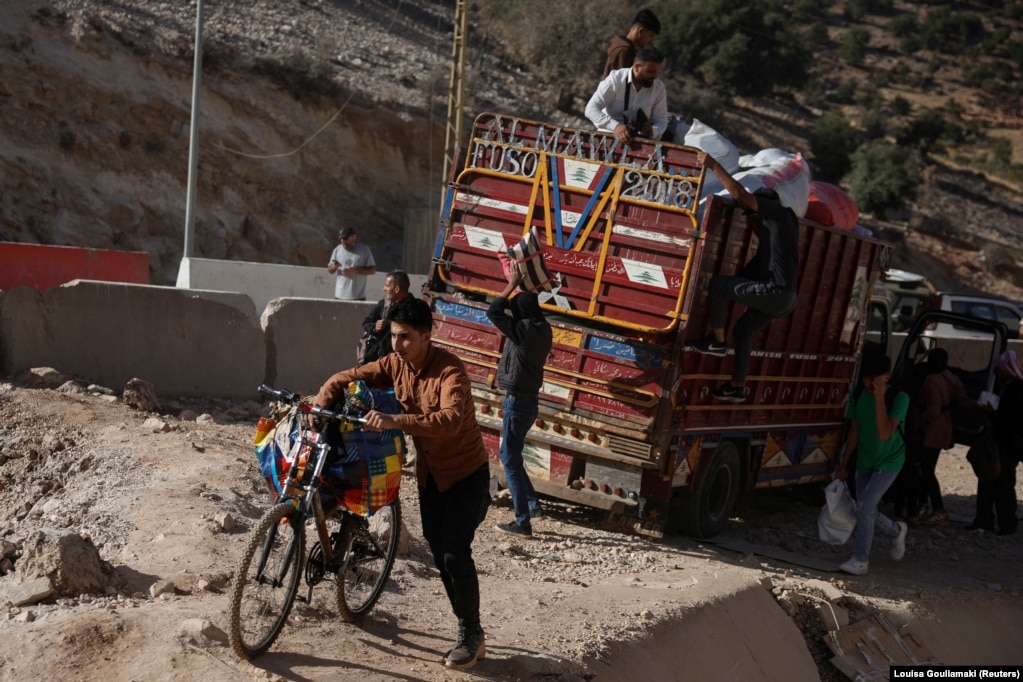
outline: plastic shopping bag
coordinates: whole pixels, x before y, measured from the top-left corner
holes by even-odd
[[[826,502],[822,509],[818,519],[819,536],[822,541],[834,545],[841,545],[847,542],[855,527],[856,523],[855,503],[850,494],[844,481],[834,480],[825,489]]]

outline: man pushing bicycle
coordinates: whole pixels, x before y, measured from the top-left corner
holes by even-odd
[[[390,324],[393,353],[359,367],[337,373],[324,382],[313,402],[326,409],[343,399],[350,381],[361,380],[374,389],[392,387],[404,413],[395,415],[371,411],[365,415],[364,429],[372,431],[399,428],[412,437],[416,450],[416,469],[423,533],[429,545],[459,626],[457,641],[444,658],[445,665],[452,668],[471,668],[485,653],[485,635],[480,623],[479,581],[471,546],[476,529],[485,517],[490,502],[488,457],[476,419],[469,379],[460,360],[450,352],[431,343],[433,316],[428,303],[410,296],[394,304]]]

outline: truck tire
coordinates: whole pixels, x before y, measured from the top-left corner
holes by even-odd
[[[714,537],[721,532],[734,507],[740,486],[741,474],[741,461],[735,444],[729,441],[723,441],[718,446],[707,466],[705,471],[694,486],[680,492],[680,528],[683,534],[700,539]]]

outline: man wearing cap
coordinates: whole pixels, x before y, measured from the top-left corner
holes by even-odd
[[[637,50],[652,45],[661,28],[660,22],[653,12],[648,9],[644,9],[639,12],[634,19],[631,27],[626,35],[618,35],[613,38],[607,52],[607,57],[601,80],[607,77],[611,71],[632,66],[634,62]]]
[[[656,47],[648,46],[637,51],[634,63],[629,67],[613,70],[597,87],[586,106],[584,115],[601,131],[612,132],[619,143],[628,144],[636,137],[659,140],[667,129],[668,121],[666,90],[664,84],[659,77],[665,56]]]
[[[797,290],[799,225],[795,212],[780,203],[776,191],[764,188],[758,189],[752,194],[730,175],[713,156],[701,151],[697,156],[697,162],[715,174],[739,206],[749,215],[755,215],[759,218],[753,221],[758,241],[757,253],[737,276],[716,275],[710,282],[708,308],[712,334],[689,343],[696,352],[724,357],[728,353],[724,330],[728,299],[744,305],[748,308],[736,323],[734,330],[735,357],[731,381],[715,389],[711,394],[715,399],[743,403],[753,334],[772,320],[788,314],[796,306]]]
[[[343,300],[365,300],[365,294],[367,277],[376,273],[375,261],[369,247],[359,244],[355,228],[350,226],[342,228],[338,235],[340,243],[333,251],[327,267],[329,273],[337,275],[335,290],[335,298]]]

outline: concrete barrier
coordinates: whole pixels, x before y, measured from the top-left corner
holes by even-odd
[[[336,276],[327,272],[326,267],[312,267],[192,258],[182,259],[176,285],[181,288],[244,293],[251,297],[258,312],[263,310],[270,301],[277,298],[306,298],[334,300]],[[376,302],[383,297],[383,285],[387,273],[379,272],[367,280],[366,301]],[[426,275],[410,274],[411,292],[418,295],[427,279]]]
[[[266,361],[264,336],[250,298],[240,294],[183,290],[172,288],[79,280],[44,292],[21,286],[0,296],[0,369],[12,379],[32,367],[48,366],[85,381],[120,390],[129,379],[136,377],[152,382],[160,396],[202,396],[251,399],[264,376]]]
[[[266,382],[276,387],[307,394],[316,392],[325,380],[333,373],[354,366],[357,342],[362,333],[362,322],[372,309],[375,303],[315,299],[281,298],[270,301],[261,318],[266,340]]]
[[[0,290],[7,291],[22,285],[43,291],[77,279],[85,279],[143,284],[150,284],[149,253],[8,242],[0,242]]]
[[[329,298],[280,298],[270,301],[260,317],[248,294],[79,280],[44,292],[21,286],[0,295],[0,373],[11,380],[32,367],[50,366],[82,380],[119,390],[134,376],[153,382],[160,396],[194,396],[254,399],[257,386],[263,382],[305,393],[314,392],[331,373],[353,366],[362,321],[375,303],[340,301]],[[978,342],[958,339],[947,346],[954,358],[967,357]],[[1023,353],[1023,341],[1010,341],[1009,347]],[[897,335],[894,342],[897,348],[904,335]]]

